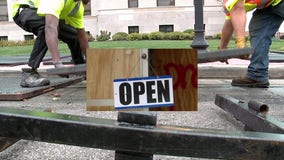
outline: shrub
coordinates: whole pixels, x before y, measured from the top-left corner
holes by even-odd
[[[165,35],[164,36],[163,39],[166,40],[171,40],[172,34],[172,32],[167,32],[163,34]]]
[[[142,40],[149,40],[149,34],[147,33],[141,33],[141,36]]]
[[[2,41],[1,39],[0,43],[0,47],[5,47],[18,46],[33,45],[35,41],[34,39],[30,39],[32,40],[17,41],[12,41],[4,40]]]
[[[194,30],[195,29],[188,29],[186,30],[185,30],[182,32],[187,34],[186,35],[189,39],[190,37],[190,40],[194,38],[194,33],[195,35]],[[187,39],[186,37],[185,39]],[[189,34],[189,35],[188,36],[188,34]]]
[[[97,35],[96,38],[97,41],[106,41],[110,39],[111,37],[111,32],[109,32],[105,30],[103,32],[101,29],[100,34],[101,35]]]
[[[193,40],[194,37],[195,36],[189,33],[184,33],[184,39],[187,40]]]
[[[220,33],[218,33],[214,35],[213,38],[216,39],[221,39],[221,35],[223,34]]]
[[[124,32],[118,32],[112,36],[112,40],[115,41],[129,40],[128,39],[128,34]]]
[[[172,32],[171,35],[171,40],[184,40],[185,38],[184,33],[183,32],[175,31],[176,32]]]
[[[161,32],[151,32],[149,36],[149,39],[152,40],[163,40],[165,35],[165,33]]]
[[[188,30],[184,30],[183,33],[195,34],[194,33],[194,29],[186,29]]]
[[[86,33],[88,41],[89,42],[91,42],[95,40],[95,39],[92,34],[88,31]]]
[[[135,40],[142,40],[142,35],[141,35],[138,33],[132,33],[128,35],[128,40],[132,41]]]

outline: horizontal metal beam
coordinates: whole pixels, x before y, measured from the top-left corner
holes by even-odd
[[[204,52],[198,54],[198,63],[203,63],[219,61],[228,59],[233,58],[238,58],[245,55],[251,54],[255,51],[251,48],[237,48],[235,49],[220,50],[216,51]]]
[[[4,137],[0,137],[0,152],[4,150],[12,145],[18,141],[19,141],[19,139],[11,138]]]
[[[284,137],[282,134],[243,132],[235,132],[206,129],[197,129],[188,127],[170,126],[166,126],[160,125],[156,127],[139,126],[125,123],[122,126],[119,122],[112,120],[70,115],[18,109],[6,108],[0,107],[0,136],[15,138],[32,140],[71,145],[112,150],[141,153],[191,157],[210,158],[240,159],[244,158],[249,159],[281,159],[284,155]]]
[[[86,64],[80,64],[78,65],[71,66],[60,68],[55,68],[47,69],[47,74],[52,75],[75,75],[77,74],[86,75]]]
[[[224,110],[231,113],[235,118],[243,123],[250,129],[253,131],[262,132],[277,133],[284,134],[284,122],[279,121],[273,117],[266,114],[266,112],[262,113],[259,111],[257,111],[251,107],[249,107],[248,103],[236,99],[230,96],[226,95],[219,95],[217,94],[215,98],[215,104]],[[255,105],[259,105],[258,107],[263,107],[260,103],[252,102],[254,103],[250,103],[250,105],[255,104]],[[267,106],[264,105],[264,111],[268,111]]]

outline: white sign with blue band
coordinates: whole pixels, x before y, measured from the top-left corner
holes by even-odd
[[[172,106],[174,105],[173,89],[173,85],[172,76],[155,76],[151,77],[141,77],[137,78],[119,79],[114,79],[114,105],[115,109],[139,108],[165,107]]]

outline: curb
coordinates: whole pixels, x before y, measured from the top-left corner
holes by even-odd
[[[233,66],[229,67],[231,66],[198,66],[198,78],[203,79],[225,79],[238,78],[246,75],[247,71],[247,66],[241,66],[237,67]],[[284,66],[271,66],[269,70],[270,79],[284,79]]]

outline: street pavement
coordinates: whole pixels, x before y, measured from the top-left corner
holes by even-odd
[[[283,106],[284,96],[284,80],[281,79],[284,74],[283,69],[284,63],[275,63],[271,64],[271,72],[278,74],[276,75],[271,75],[270,84],[270,88],[248,88],[234,87],[230,85],[232,77],[237,77],[244,74],[249,61],[231,59],[228,65],[219,62],[199,64],[198,67],[199,74],[198,85],[198,111],[190,112],[157,112],[158,124],[183,126],[226,130],[233,131],[239,131],[243,130],[244,124],[238,121],[229,113],[219,108],[214,102],[216,94],[223,94],[228,95],[243,101],[256,100],[268,104],[269,108],[269,115],[273,116],[280,121],[284,121],[284,110]],[[41,110],[47,107],[51,107],[53,112],[91,117],[113,119],[117,119],[117,112],[111,111],[102,112],[86,111],[86,81],[64,88],[55,90],[33,98],[22,101],[0,101],[0,107],[8,107],[32,110]],[[114,159],[114,151],[88,148],[41,142],[33,141],[21,140],[1,153],[0,154],[0,159],[19,160],[59,160],[63,159],[74,160],[107,160]],[[21,66],[16,67],[0,67],[0,76],[7,74],[19,74]],[[193,160],[201,158],[176,157],[169,156],[155,155],[154,160]],[[51,66],[41,66],[42,72]],[[60,98],[54,98],[55,94],[60,94]]]

